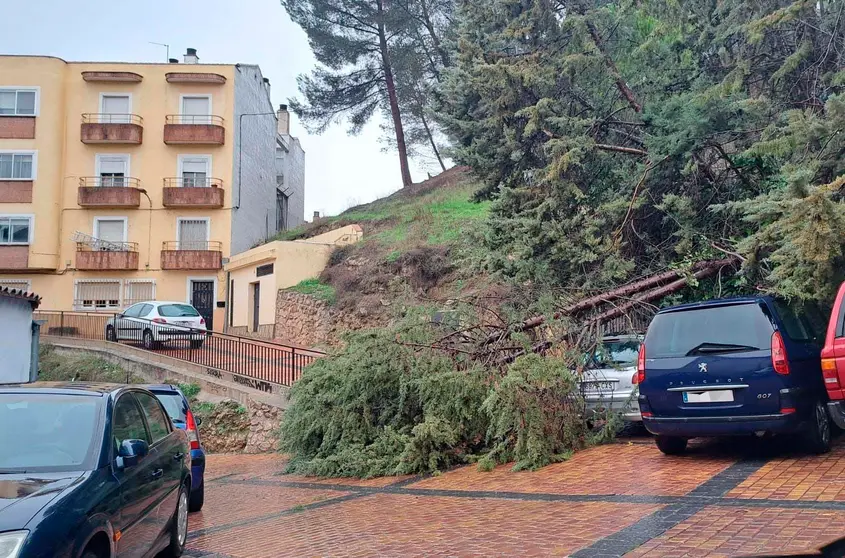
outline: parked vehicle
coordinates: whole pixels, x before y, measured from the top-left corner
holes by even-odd
[[[822,453],[830,449],[831,428],[826,407],[827,397],[820,369],[820,352],[824,319],[818,311],[809,307],[797,310],[770,296],[714,300],[660,310],[650,325],[639,354],[636,381],[640,387],[639,403],[645,427],[656,436],[656,444],[666,455],[684,452],[689,437],[784,433],[801,433],[810,451]]]
[[[106,339],[110,341],[128,340],[142,343],[145,349],[152,350],[158,348],[162,343],[175,340],[189,340],[191,348],[200,348],[206,336],[206,324],[204,319],[192,305],[182,302],[147,301],[134,304],[113,318],[108,320],[105,327]]]
[[[186,431],[189,440],[191,453],[191,492],[189,500],[189,512],[195,512],[200,511],[204,502],[204,472],[206,460],[206,455],[202,446],[198,428],[201,423],[201,419],[193,415],[188,400],[177,386],[166,384],[148,385],[141,386],[155,395],[163,405],[167,413],[176,427]]]
[[[0,552],[3,558],[51,557],[62,558],[109,558],[119,556],[152,556],[162,550],[166,556],[181,556],[186,539],[191,460],[186,432],[174,428],[160,402],[148,391],[132,386],[74,383],[36,383],[16,386],[0,386]]]
[[[830,415],[839,428],[845,430],[845,282],[839,288],[828,322],[823,348],[821,354],[821,365],[825,388],[829,399],[828,408]]]
[[[637,335],[619,335],[617,336],[605,336],[596,351],[591,355],[580,385],[588,411],[605,409],[622,414],[622,418],[627,421],[642,421],[637,401],[638,391],[632,377],[636,371],[637,359],[642,337]]]

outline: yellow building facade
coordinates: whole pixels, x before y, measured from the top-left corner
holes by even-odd
[[[277,118],[270,103],[269,85],[256,66],[200,64],[191,48],[182,64],[140,64],[67,62],[57,58],[33,56],[0,56],[0,285],[34,291],[42,296],[41,309],[116,312],[135,302],[150,299],[192,302],[217,331],[223,328],[227,295],[224,264],[233,252],[246,250],[274,233],[276,200],[274,164]]]

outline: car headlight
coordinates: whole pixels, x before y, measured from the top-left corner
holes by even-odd
[[[17,558],[28,534],[27,530],[17,531],[0,533],[0,558]]]

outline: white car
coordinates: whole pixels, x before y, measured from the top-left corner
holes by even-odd
[[[112,341],[128,340],[142,343],[147,350],[155,349],[163,342],[189,339],[191,348],[200,348],[206,336],[206,321],[192,305],[182,302],[154,301],[145,301],[133,305],[106,322],[105,333],[107,340]]]
[[[581,383],[581,388],[588,412],[603,408],[620,413],[625,421],[642,421],[638,403],[638,387],[633,384],[633,376],[637,369],[637,359],[643,337],[636,335],[604,336],[601,346],[589,358],[590,364],[586,367]]]

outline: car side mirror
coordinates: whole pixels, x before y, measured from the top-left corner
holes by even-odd
[[[118,468],[128,468],[136,466],[140,461],[144,457],[149,454],[149,446],[146,441],[137,439],[129,439],[122,442],[119,448],[118,457]]]
[[[202,418],[200,417],[195,417],[195,421],[197,426],[200,426],[202,423]]]

